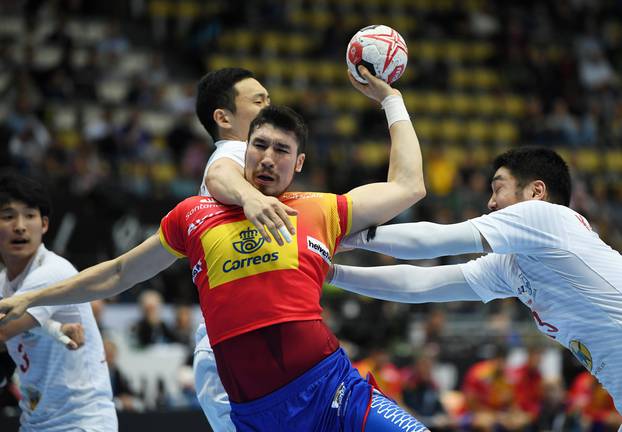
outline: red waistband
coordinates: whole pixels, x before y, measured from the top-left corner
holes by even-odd
[[[282,323],[266,327],[225,340],[213,347],[221,380],[231,400],[238,403],[250,401],[264,396],[285,385],[304,373],[339,348],[338,340],[321,320],[313,320]]]

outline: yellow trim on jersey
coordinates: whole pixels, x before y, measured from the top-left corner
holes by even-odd
[[[350,231],[352,227],[352,202],[351,197],[347,194],[344,195],[347,200],[347,226],[346,231],[343,236],[351,234],[350,233]]]
[[[184,258],[187,256],[172,248],[168,243],[161,228],[160,228],[158,232],[160,241],[162,245],[169,253],[178,258]]]

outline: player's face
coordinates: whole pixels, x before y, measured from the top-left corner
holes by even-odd
[[[48,231],[48,217],[42,217],[39,209],[30,207],[25,203],[18,201],[11,201],[0,208],[0,254],[7,265],[11,262],[23,260],[29,260],[36,251],[42,241],[42,236]]]
[[[235,84],[234,88],[236,92],[235,104],[236,108],[236,113],[231,115],[230,120],[232,128],[232,132],[242,141],[246,141],[248,134],[250,124],[262,108],[267,107],[270,103],[270,98],[266,89],[254,78],[247,78]]]
[[[500,210],[513,204],[530,199],[527,188],[526,187],[520,188],[517,180],[506,167],[500,167],[495,173],[491,184],[492,190],[492,194],[488,202],[488,208],[492,211]]]
[[[297,153],[297,141],[294,133],[281,130],[269,124],[265,124],[255,129],[249,140],[247,147],[245,159],[245,178],[265,195],[277,196],[283,193],[291,184],[295,172],[301,172],[304,161],[306,155]]]

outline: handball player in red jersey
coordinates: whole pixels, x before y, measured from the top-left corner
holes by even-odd
[[[392,144],[388,181],[361,186],[344,195],[285,192],[296,173],[302,170],[307,131],[302,119],[289,108],[274,106],[265,107],[251,124],[245,159],[245,178],[262,193],[276,197],[299,213],[291,219],[297,231],[291,242],[281,246],[263,239],[240,207],[226,206],[208,197],[198,196],[185,199],[163,218],[159,232],[122,256],[85,270],[75,277],[35,293],[12,297],[0,303],[0,313],[8,314],[0,322],[20,316],[29,306],[81,302],[115,295],[167,268],[178,258],[187,257],[194,281],[198,288],[201,307],[216,357],[219,375],[231,400],[231,418],[239,431],[426,431],[424,426],[377,390],[354,369],[335,337],[321,320],[320,296],[323,282],[335,251],[343,236],[370,226],[386,222],[422,198],[425,194],[419,144],[399,92],[380,80],[375,80],[363,69],[362,73],[370,82],[367,86],[352,82],[357,89],[382,104],[388,119]]]

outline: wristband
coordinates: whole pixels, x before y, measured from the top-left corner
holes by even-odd
[[[385,112],[389,129],[395,122],[405,120],[410,122],[410,117],[408,112],[405,106],[402,96],[393,94],[386,97],[381,103],[382,108]]]
[[[71,339],[61,331],[62,324],[60,322],[49,319],[44,323],[42,327],[51,337],[55,339],[62,344],[66,345],[71,342]]]

